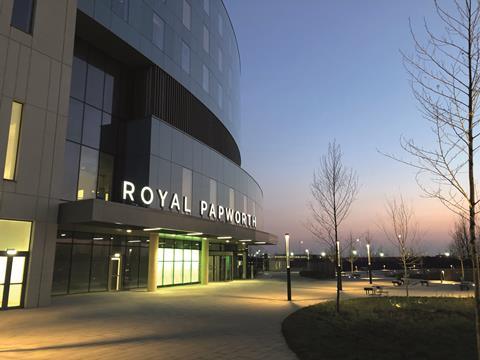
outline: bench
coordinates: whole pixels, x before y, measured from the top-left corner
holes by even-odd
[[[428,286],[429,286],[429,281],[427,280],[421,280],[420,282],[421,286],[425,286],[423,285]]]
[[[368,295],[374,295],[375,293],[374,288],[372,287],[365,287],[364,290],[365,290],[365,294]]]

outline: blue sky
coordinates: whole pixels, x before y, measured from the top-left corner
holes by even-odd
[[[429,251],[445,251],[449,238],[449,229],[455,219],[436,199],[423,199],[414,179],[414,171],[381,155],[377,150],[403,155],[398,144],[401,134],[426,144],[431,143],[428,125],[416,108],[399,50],[411,53],[413,48],[408,25],[409,16],[415,26],[421,29],[425,16],[435,29],[439,25],[433,13],[433,2],[415,0],[393,1],[353,0],[331,1],[309,0],[224,0],[238,37],[242,66],[241,88],[242,100],[242,127],[241,146],[244,168],[258,180],[264,191],[265,229],[279,236],[288,231],[296,243],[295,252],[303,251],[305,247],[319,252],[324,246],[315,242],[303,225],[308,216],[309,184],[320,157],[326,150],[328,142],[335,139],[340,143],[345,154],[345,163],[358,171],[361,185],[360,193],[347,222],[342,225],[343,235],[352,232],[356,235],[368,230],[373,233],[376,243],[383,243],[383,238],[377,226],[384,213],[385,198],[401,193],[414,204],[418,221],[424,234],[424,248]],[[303,249],[298,243],[304,241]]]

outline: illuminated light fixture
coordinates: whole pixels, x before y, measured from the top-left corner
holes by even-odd
[[[120,222],[113,222],[118,225],[122,225],[122,223]]]
[[[205,237],[203,237],[202,240],[207,240],[207,238]]]
[[[262,241],[258,241],[256,242],[255,243],[255,244],[262,245],[266,244],[266,242]]]
[[[104,238],[102,237],[93,237],[93,240],[104,240]]]
[[[115,258],[120,258],[121,254],[120,253],[116,253],[112,256]]]
[[[137,243],[141,242],[141,240],[128,240],[128,243]]]
[[[190,236],[200,236],[204,234],[201,232],[190,232],[192,233],[188,233],[185,235]]]
[[[63,233],[62,232],[61,237],[65,237],[66,235],[67,234]]]
[[[232,236],[221,236],[217,237],[217,239],[222,240],[232,239]]]
[[[7,255],[12,256],[16,255],[17,254],[17,250],[15,249],[7,249],[6,251]]]
[[[227,240],[224,242],[229,243],[230,243],[230,240]]]
[[[110,237],[110,240],[113,240],[114,238],[115,237]]]
[[[249,239],[245,239],[243,240],[239,240],[239,242],[249,242],[253,241]]]
[[[158,227],[154,228],[144,228],[143,231],[159,231],[163,229],[159,227]]]
[[[131,233],[133,231],[131,229],[127,229],[126,231],[127,233]]]

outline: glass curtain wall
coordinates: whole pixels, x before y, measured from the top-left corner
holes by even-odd
[[[109,269],[112,256],[118,254],[121,261],[121,289],[129,289],[146,287],[148,274],[148,239],[139,237],[124,237],[80,232],[72,233],[59,231],[57,238],[52,290],[52,295],[58,295],[102,291],[108,291]]]
[[[96,49],[76,38],[75,45],[72,72],[71,90],[64,171],[63,199],[72,201],[95,198],[111,200],[115,162],[117,133],[121,119],[127,115],[125,98],[127,90],[125,71],[121,65]]]
[[[200,242],[196,241],[164,239],[160,236],[157,264],[157,286],[164,286],[188,284],[199,282],[200,261]]]

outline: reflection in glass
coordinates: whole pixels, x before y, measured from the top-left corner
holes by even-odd
[[[114,161],[114,157],[111,155],[103,153],[100,153],[98,173],[97,198],[107,201],[111,199],[113,179]]]
[[[70,293],[88,292],[89,283],[90,263],[92,246],[89,244],[73,244],[72,255],[71,269],[70,288]]]
[[[80,154],[80,145],[74,143],[67,140],[65,145],[64,168],[64,174],[62,179],[63,183],[62,192],[62,199],[72,201],[76,200],[77,196],[77,188],[78,174]]]
[[[81,153],[80,167],[78,185],[77,198],[78,200],[96,198],[96,188],[98,165],[98,151],[84,146],[82,146]]]
[[[87,145],[96,149],[100,148],[100,140],[102,117],[102,112],[98,110],[93,107],[86,105],[85,108],[83,126],[83,131],[82,144]]]
[[[94,106],[100,109],[102,108],[103,100],[104,76],[104,72],[95,66],[88,63],[87,72],[87,77],[86,94],[85,101],[89,104]]]
[[[9,307],[17,307],[21,305],[22,284],[16,284],[14,285],[10,285],[9,288],[8,302],[7,305]]]

